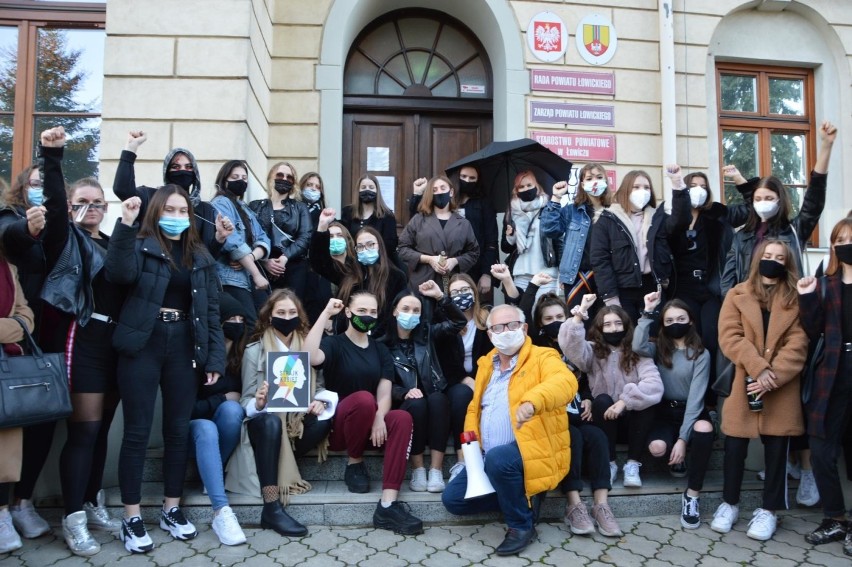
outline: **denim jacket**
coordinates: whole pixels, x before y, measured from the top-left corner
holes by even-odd
[[[246,228],[233,202],[222,194],[214,198],[211,203],[218,213],[232,221],[235,230],[226,239],[222,248],[222,252],[217,261],[216,266],[218,278],[223,286],[233,286],[249,290],[253,289],[249,274],[245,269],[235,269],[230,266],[231,262],[238,261],[245,256],[251,253],[255,247],[262,247],[265,251],[264,257],[269,255],[271,247],[269,239],[257,219],[255,213],[242,201],[238,202],[250,221],[254,242],[246,243]]]
[[[578,207],[573,204],[569,204],[563,207],[550,200],[541,213],[541,230],[546,238],[563,238],[563,249],[559,269],[559,278],[561,283],[569,286],[573,284],[579,270],[592,221],[588,211],[588,205],[584,204]]]

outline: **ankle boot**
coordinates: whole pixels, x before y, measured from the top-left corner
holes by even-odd
[[[280,502],[276,500],[272,502],[264,503],[261,518],[261,527],[265,529],[272,529],[278,533],[285,536],[301,537],[308,533],[307,528],[291,517],[284,509]]]

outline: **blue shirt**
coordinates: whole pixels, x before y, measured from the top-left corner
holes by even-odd
[[[482,447],[486,453],[492,448],[514,442],[515,438],[509,405],[508,390],[510,378],[517,364],[518,354],[516,353],[511,359],[507,370],[501,370],[499,354],[495,354],[493,358],[493,371],[489,382],[483,394],[480,429],[482,437]]]

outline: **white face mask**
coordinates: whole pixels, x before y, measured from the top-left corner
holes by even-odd
[[[590,181],[583,181],[583,190],[587,193],[595,197],[599,197],[604,194],[608,186],[606,180],[594,180]]]
[[[522,327],[514,331],[505,331],[502,333],[491,333],[491,341],[495,348],[502,354],[508,356],[513,355],[519,351],[524,342],[526,337]]]
[[[646,205],[650,202],[651,195],[650,190],[644,189],[634,189],[631,193],[629,197],[630,202],[634,208],[640,210],[644,209]]]
[[[779,207],[778,201],[758,201],[760,202],[755,202],[753,206],[756,213],[763,221],[765,221],[773,217],[777,214]]]
[[[689,194],[692,207],[696,208],[700,207],[705,204],[708,196],[707,190],[699,186],[689,187]]]

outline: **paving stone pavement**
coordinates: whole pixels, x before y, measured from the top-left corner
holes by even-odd
[[[386,531],[364,528],[313,526],[308,537],[292,540],[281,537],[269,530],[246,528],[248,544],[231,547],[221,545],[209,526],[199,526],[200,536],[189,542],[174,541],[156,526],[149,526],[156,548],[146,555],[129,555],[119,540],[110,534],[95,532],[95,536],[102,545],[102,552],[88,559],[71,555],[55,526],[53,535],[25,541],[23,548],[11,554],[0,554],[0,563],[3,567],[140,566],[206,566],[210,565],[243,566],[290,565],[309,566],[360,565],[374,567],[416,565],[447,567],[474,565],[521,566],[534,564],[642,567],[749,565],[757,567],[832,566],[850,566],[852,559],[843,554],[840,542],[814,547],[804,541],[803,535],[815,528],[821,518],[819,513],[812,509],[784,512],[777,534],[770,542],[759,542],[746,538],[747,522],[742,518],[731,533],[723,535],[709,530],[709,514],[705,513],[704,522],[698,530],[682,530],[677,516],[619,519],[626,536],[619,538],[573,536],[561,522],[544,523],[538,526],[539,538],[518,557],[502,558],[494,555],[494,549],[502,540],[504,532],[501,524],[430,526],[418,537],[403,537]]]

